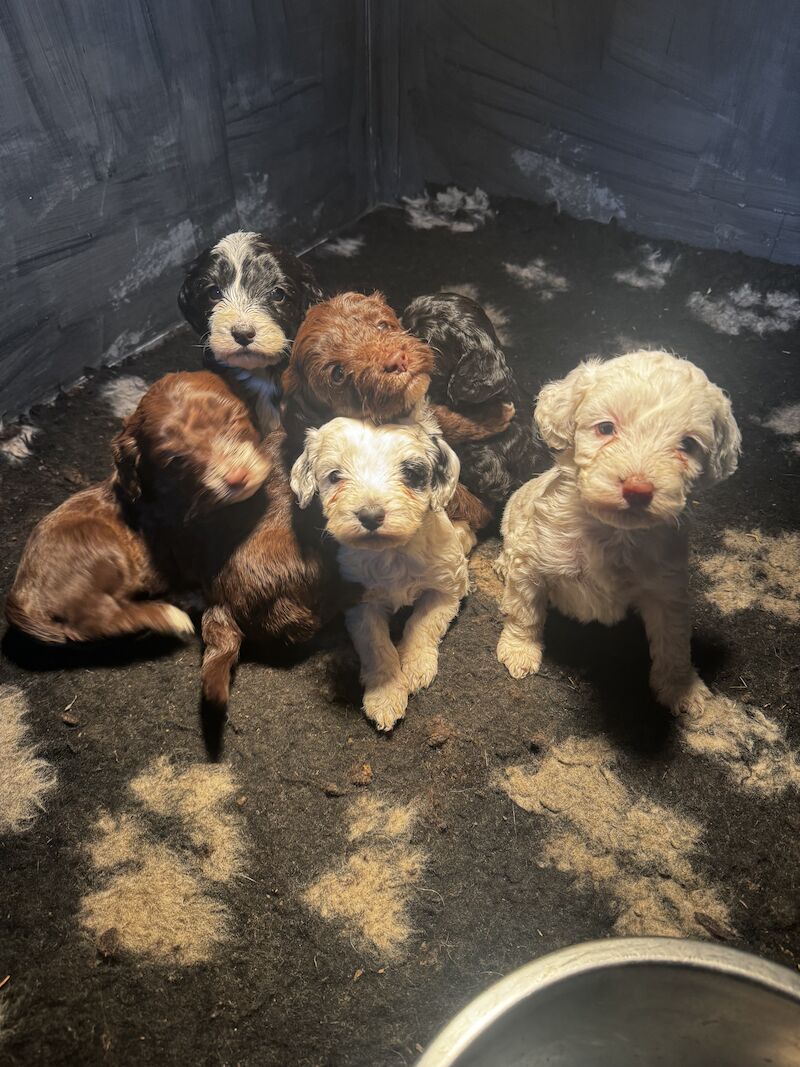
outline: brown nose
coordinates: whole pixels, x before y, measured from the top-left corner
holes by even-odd
[[[229,488],[234,489],[241,488],[246,485],[248,478],[248,471],[246,467],[240,466],[230,470],[225,474],[224,479]]]
[[[254,327],[250,326],[235,326],[231,332],[233,337],[237,344],[243,347],[247,347],[254,337],[256,332]]]
[[[390,373],[396,373],[405,372],[408,368],[408,364],[406,354],[402,352],[397,352],[388,359],[384,365],[385,372]]]
[[[623,497],[630,507],[637,507],[642,508],[646,507],[651,503],[654,492],[654,487],[653,483],[637,476],[632,476],[625,479],[622,485],[622,489]]]

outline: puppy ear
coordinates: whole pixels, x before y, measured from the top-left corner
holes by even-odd
[[[718,387],[711,386],[713,410],[712,421],[714,433],[714,443],[709,453],[705,482],[710,485],[725,479],[735,472],[741,450],[741,433],[734,418],[730,401]]]
[[[472,405],[489,401],[503,394],[509,395],[512,385],[512,381],[509,369],[502,351],[494,346],[488,346],[484,348],[476,348],[463,355],[454,368],[447,385],[447,395],[451,406],[456,409],[465,404]]]
[[[127,500],[132,503],[136,502],[141,496],[141,483],[139,475],[139,466],[141,455],[136,433],[138,422],[135,413],[124,422],[122,431],[116,435],[112,442],[112,453],[115,465],[115,484]]]
[[[326,296],[318,283],[312,269],[305,263],[301,259],[300,264],[300,271],[299,286],[301,297],[301,316],[305,315],[309,307],[324,300]]]
[[[313,468],[316,457],[318,432],[312,429],[307,432],[305,449],[292,466],[290,478],[290,485],[301,509],[307,508],[313,499],[317,491],[317,484]]]
[[[208,258],[208,254],[205,250],[187,266],[185,279],[179,291],[177,300],[179,308],[184,317],[196,332],[201,335],[205,334],[207,329],[206,316],[200,305],[200,283],[198,271]]]
[[[450,501],[456,490],[460,473],[460,462],[456,454],[440,435],[435,435],[431,439],[436,452],[433,464],[431,505],[433,511],[442,511]]]
[[[594,378],[595,368],[600,361],[593,360],[582,363],[563,379],[549,383],[543,387],[538,396],[534,413],[534,417],[540,436],[551,449],[562,450],[570,446],[574,439],[576,411]]]

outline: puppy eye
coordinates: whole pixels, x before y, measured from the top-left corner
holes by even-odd
[[[328,481],[332,484],[335,484],[342,480],[342,475],[341,471],[337,470],[332,470],[327,476]]]
[[[699,442],[691,436],[686,436],[681,441],[679,447],[681,451],[690,456],[693,456],[698,454],[700,450]]]
[[[410,489],[420,491],[424,489],[428,486],[430,479],[430,472],[428,467],[423,463],[412,461],[408,461],[401,464],[401,474],[404,482]]]
[[[277,303],[282,303],[285,299],[287,295],[285,290],[279,287],[273,290],[271,294],[272,300]]]
[[[214,285],[207,288],[207,294],[209,298],[212,302],[217,302],[222,299],[223,294],[219,286]]]
[[[616,431],[615,423],[611,421],[604,421],[596,424],[595,429],[596,433],[600,436],[606,437],[613,436]]]
[[[331,380],[334,384],[340,384],[344,381],[345,375],[343,365],[332,365],[329,372]]]
[[[386,321],[381,321],[376,324],[377,329],[382,332],[392,330],[393,326],[390,322]]]

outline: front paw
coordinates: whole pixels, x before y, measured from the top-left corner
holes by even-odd
[[[484,427],[494,435],[498,435],[506,430],[513,419],[515,415],[515,405],[512,403],[496,403],[492,407],[483,421]]]
[[[408,692],[404,680],[393,679],[365,690],[363,705],[363,709],[367,717],[373,722],[379,731],[391,731],[398,721],[404,717],[408,701]]]
[[[542,644],[528,639],[520,638],[511,633],[506,627],[502,632],[497,647],[497,656],[500,662],[505,665],[512,677],[519,679],[538,672],[541,664],[543,648]]]
[[[401,646],[399,650],[402,669],[410,694],[414,694],[420,690],[428,687],[435,678],[438,671],[438,652],[434,650],[421,650],[405,649]]]
[[[688,681],[676,684],[674,680],[666,680],[651,678],[651,685],[659,701],[669,709],[674,716],[686,715],[692,719],[698,719],[702,717],[711,694],[708,688],[694,672]]]

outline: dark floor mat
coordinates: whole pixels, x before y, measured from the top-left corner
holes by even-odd
[[[800,964],[800,785],[798,699],[800,401],[797,273],[756,260],[669,244],[646,245],[632,234],[507,200],[471,233],[469,212],[447,225],[425,208],[415,230],[400,210],[379,209],[309,258],[329,288],[382,289],[397,309],[421,292],[463,286],[492,310],[521,383],[530,394],[586,357],[653,345],[690,357],[730,394],[745,441],[740,472],[693,504],[695,660],[719,696],[712,728],[704,733],[673,721],[648,695],[646,642],[636,619],[609,630],[550,615],[542,675],[514,682],[497,661],[496,540],[482,545],[472,563],[475,589],[443,644],[439,676],[391,737],[378,736],[360,713],[357,665],[340,625],[289,661],[243,662],[236,677],[223,764],[207,765],[197,716],[199,647],[150,639],[47,657],[7,634],[0,725],[9,831],[1,840],[0,1061],[15,1063],[410,1065],[437,1029],[474,994],[529,959],[576,941],[642,931],[722,939],[797,969]],[[109,472],[109,441],[140,386],[167,371],[198,367],[200,352],[187,332],[123,367],[102,372],[29,419],[38,432],[14,463],[2,456],[0,588],[6,590],[31,525],[66,496]]]

